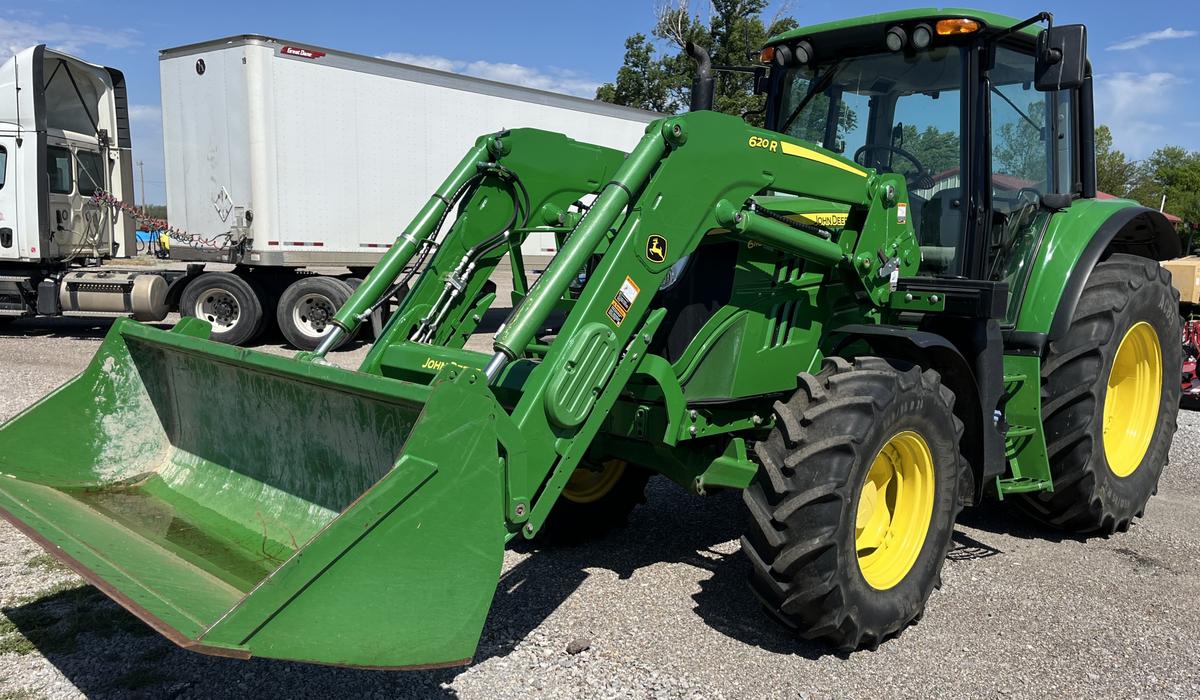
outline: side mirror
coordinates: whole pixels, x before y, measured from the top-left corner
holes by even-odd
[[[1038,36],[1035,64],[1035,87],[1038,91],[1047,92],[1080,87],[1085,79],[1087,54],[1086,43],[1086,27],[1081,24],[1055,26],[1042,31]]]

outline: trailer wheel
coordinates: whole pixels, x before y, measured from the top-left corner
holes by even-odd
[[[332,328],[332,321],[338,309],[348,300],[354,289],[346,282],[336,278],[320,276],[301,277],[286,289],[281,296],[277,307],[276,320],[281,332],[290,344],[301,350],[315,350],[324,337]]]
[[[580,465],[574,472],[548,516],[539,534],[540,539],[552,545],[574,545],[602,536],[610,531],[624,526],[634,508],[645,501],[645,489],[651,473],[645,469],[617,459],[610,459],[599,465]]]
[[[1040,522],[1073,532],[1107,535],[1126,530],[1133,519],[1141,516],[1167,462],[1180,402],[1182,355],[1178,292],[1173,288],[1169,273],[1153,260],[1116,253],[1092,269],[1066,335],[1051,343],[1042,367],[1043,416],[1054,491],[1020,495],[1015,501],[1020,509]]]
[[[801,374],[801,387],[788,401],[775,403],[777,427],[753,448],[761,468],[743,496],[751,519],[741,547],[751,563],[751,587],[772,615],[806,639],[826,639],[844,651],[876,646],[920,617],[932,589],[938,584],[959,508],[958,485],[967,468],[959,450],[963,424],[953,414],[954,396],[934,371],[873,358],[858,358],[853,365],[840,358],[829,358],[818,375]]]
[[[211,340],[234,345],[243,345],[251,341],[261,331],[264,319],[262,305],[254,287],[243,278],[228,272],[207,272],[200,275],[185,288],[181,296],[179,308],[182,316],[192,316],[206,320],[212,325]]]

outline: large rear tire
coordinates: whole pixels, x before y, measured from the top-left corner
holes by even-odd
[[[1167,462],[1180,402],[1181,333],[1178,292],[1173,288],[1169,273],[1153,260],[1116,253],[1092,269],[1066,335],[1051,344],[1042,367],[1043,416],[1054,491],[1020,495],[1016,504],[1034,519],[1071,532],[1105,534],[1127,530],[1133,518],[1141,516]]]
[[[788,401],[775,404],[776,426],[767,439],[753,446],[761,468],[743,496],[751,517],[741,548],[752,564],[751,586],[771,614],[805,638],[825,640],[844,650],[875,646],[921,617],[926,601],[939,580],[958,511],[958,483],[965,469],[959,446],[963,426],[953,414],[954,396],[935,371],[908,366],[899,368],[879,358],[860,358],[852,365],[840,358],[830,358],[817,376],[801,375],[801,387]]]
[[[202,318],[212,325],[211,340],[234,345],[246,345],[261,332],[264,324],[264,314],[258,291],[246,280],[229,272],[207,272],[200,275],[185,288],[181,296],[179,307],[181,315]]]

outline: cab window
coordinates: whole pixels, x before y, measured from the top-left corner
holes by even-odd
[[[781,80],[781,99],[773,123],[776,129],[792,137],[809,141],[878,171],[904,175],[909,195],[908,212],[922,248],[922,273],[960,275],[964,267],[961,242],[965,231],[961,177],[962,88],[964,77],[963,49],[953,46],[944,46],[914,53],[894,52],[850,57],[823,64],[790,68]]]
[[[49,192],[56,194],[70,194],[73,189],[73,181],[71,159],[71,155],[68,149],[60,147],[47,147],[47,174],[49,182]]]
[[[989,278],[1007,282],[1010,290],[1008,321],[1014,321],[1030,274],[1029,260],[1035,253],[1041,234],[1051,213],[1040,205],[1040,196],[1050,193],[1071,193],[1079,190],[1075,122],[1075,100],[1073,91],[1040,93],[1033,86],[1035,62],[1033,55],[1007,46],[998,46],[995,51],[995,61],[989,74],[991,206],[990,247],[993,253]]]
[[[85,196],[91,196],[97,191],[104,188],[104,161],[99,153],[81,150],[76,153],[78,176],[78,186],[79,194]]]
[[[0,146],[0,188],[1,190],[4,186],[6,178],[7,158],[7,150],[2,146]]]
[[[1021,205],[1021,198],[1053,191],[1054,185],[1050,170],[1052,142],[1050,124],[1051,111],[1048,97],[1033,88],[1034,56],[1000,46],[996,52],[995,66],[991,72],[991,156],[993,205],[996,210],[1006,212]]]

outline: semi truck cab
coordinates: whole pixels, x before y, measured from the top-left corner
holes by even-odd
[[[181,273],[120,269],[103,264],[136,253],[133,218],[127,213],[96,202],[95,195],[102,192],[125,202],[133,199],[131,144],[124,76],[118,69],[95,65],[39,45],[18,52],[0,66],[0,322],[28,316],[53,316],[65,313],[128,313],[142,320],[160,320],[167,315],[169,286],[185,277]]]

